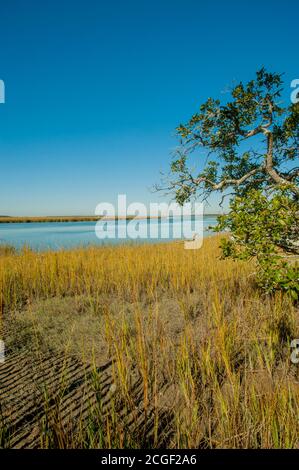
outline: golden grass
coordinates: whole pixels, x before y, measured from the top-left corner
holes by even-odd
[[[114,359],[113,371],[118,394],[127,409],[134,410],[134,404],[130,392],[131,370],[135,371],[142,383],[144,417],[154,414],[154,430],[150,440],[144,435],[133,435],[123,422],[117,409],[103,420],[101,413],[93,410],[93,420],[84,436],[73,440],[60,429],[58,442],[64,447],[139,447],[143,445],[158,447],[163,441],[159,423],[161,412],[167,409],[171,417],[171,428],[167,445],[171,447],[248,448],[293,448],[299,445],[299,394],[297,366],[290,362],[290,340],[298,336],[298,311],[288,297],[278,294],[272,297],[263,296],[254,283],[254,264],[219,259],[219,237],[205,239],[203,249],[193,251],[183,250],[183,243],[79,249],[68,251],[37,253],[25,249],[19,254],[5,254],[0,257],[1,303],[4,318],[8,318],[9,312],[28,312],[41,311],[34,306],[39,302],[68,302],[72,298],[80,308],[74,307],[74,322],[87,311],[100,322],[103,342],[107,356]],[[51,328],[55,329],[55,313],[59,324],[66,309],[55,308],[52,313]],[[34,316],[35,328],[44,321],[39,314]],[[98,336],[91,331],[90,344],[97,341]],[[99,360],[96,346],[93,350],[95,364]],[[72,317],[71,313],[64,319],[66,328]],[[42,308],[45,319],[49,307]]]

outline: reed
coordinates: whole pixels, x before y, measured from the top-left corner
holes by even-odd
[[[26,249],[17,253],[2,253],[0,260],[1,290],[1,305],[4,321],[29,322],[34,333],[25,341],[32,341],[35,334],[54,349],[67,348],[65,339],[59,343],[59,331],[69,331],[68,353],[78,354],[94,368],[91,385],[97,392],[97,401],[90,403],[88,418],[77,419],[76,432],[64,425],[56,400],[56,412],[49,411],[49,392],[45,390],[44,409],[40,441],[42,447],[130,447],[275,448],[298,448],[299,423],[298,418],[299,406],[298,369],[290,360],[290,341],[298,336],[298,309],[286,295],[263,296],[254,283],[254,262],[246,263],[220,259],[219,236],[205,239],[202,250],[184,250],[181,242],[152,245],[105,247],[38,253]],[[109,401],[100,391],[101,374],[98,365],[102,358],[101,350],[113,361],[111,369],[113,384],[109,390]],[[7,433],[5,427],[0,434],[2,445]],[[83,325],[83,318],[88,319],[88,328]],[[78,340],[85,344],[78,349]],[[103,348],[97,349],[100,340]]]

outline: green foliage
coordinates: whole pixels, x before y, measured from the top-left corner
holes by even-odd
[[[176,129],[181,145],[175,153],[173,161],[171,165],[170,186],[175,192],[177,202],[182,203],[198,193],[205,197],[215,190],[223,190],[235,183],[238,194],[245,194],[247,190],[254,188],[266,189],[273,185],[273,175],[283,179],[294,187],[298,195],[298,171],[286,173],[282,168],[285,163],[294,161],[298,156],[299,126],[299,104],[292,104],[287,107],[282,107],[281,94],[283,82],[280,74],[269,73],[263,68],[256,73],[256,78],[245,85],[241,82],[231,90],[232,100],[222,104],[217,100],[210,98],[199,107],[199,112],[194,114],[186,124],[180,124]],[[208,152],[201,155],[205,162],[204,168],[197,172],[188,168],[188,156],[199,148],[203,148]],[[266,159],[269,148],[268,136],[271,136],[271,161]],[[250,139],[255,139],[248,147],[244,148],[245,142]],[[284,182],[276,180],[280,184]],[[174,174],[176,179],[172,180]]]
[[[246,197],[235,197],[231,202],[229,214],[220,216],[216,231],[227,230],[232,234],[230,238],[222,240],[222,248],[223,256],[246,260],[255,258],[257,262],[257,281],[268,293],[277,289],[289,292],[296,301],[299,297],[299,256],[293,253],[299,250],[299,239],[298,235],[299,221],[298,203],[288,190],[278,188],[270,199],[260,190],[251,190]]]
[[[181,143],[174,156],[168,181],[167,188],[175,193],[176,200],[181,204],[196,196],[205,200],[213,192],[221,192],[223,197],[232,194],[230,213],[220,219],[218,230],[230,230],[232,237],[231,241],[223,241],[223,252],[225,256],[246,259],[254,257],[258,264],[258,282],[268,291],[279,289],[290,291],[294,297],[298,296],[298,268],[288,254],[298,255],[299,226],[298,222],[299,204],[299,167],[294,164],[299,157],[299,103],[284,107],[281,97],[283,86],[282,75],[268,72],[263,68],[256,73],[255,79],[245,84],[239,83],[231,91],[231,98],[223,104],[218,100],[210,98],[205,102],[186,124],[180,124],[176,130]],[[199,170],[189,168],[188,157],[199,148],[203,149],[198,155],[202,161]]]

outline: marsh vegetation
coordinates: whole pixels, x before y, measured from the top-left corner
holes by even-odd
[[[202,250],[184,250],[181,241],[167,244],[94,248],[38,253],[25,249],[18,253],[4,249],[0,258],[2,324],[8,358],[0,368],[1,391],[0,440],[2,447],[59,447],[136,448],[140,447],[261,448],[298,448],[299,421],[298,367],[290,361],[290,341],[299,334],[298,309],[289,295],[278,292],[273,295],[262,294],[255,284],[255,263],[220,259],[219,237],[206,238]]]

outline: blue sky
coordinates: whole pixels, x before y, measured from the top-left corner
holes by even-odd
[[[0,79],[4,80],[6,88],[6,103],[0,105],[0,155],[1,163],[0,214],[21,215],[92,214],[97,204],[103,201],[114,202],[118,193],[126,193],[129,201],[145,202],[162,200],[160,196],[151,194],[148,189],[159,180],[159,171],[168,169],[171,151],[177,144],[173,131],[179,123],[187,120],[209,96],[225,98],[224,90],[234,82],[253,78],[255,71],[263,65],[271,71],[285,72],[286,91],[285,98],[289,99],[291,80],[299,77],[298,32],[299,5],[294,1],[231,1],[153,0],[149,1],[53,0],[2,0],[0,6]],[[209,211],[218,211],[218,199],[213,197]]]

